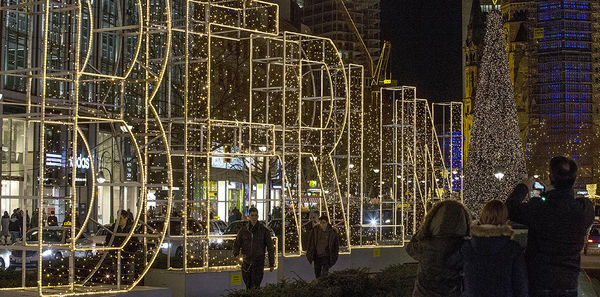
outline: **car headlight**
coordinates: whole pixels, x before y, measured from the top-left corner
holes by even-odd
[[[171,245],[171,243],[169,243],[163,242],[162,244],[161,242],[160,248],[162,249],[166,249],[170,247]]]
[[[373,226],[377,226],[378,221],[375,219],[371,219],[370,221],[370,225]]]
[[[48,257],[52,255],[53,253],[53,251],[49,249],[42,252],[42,257]]]
[[[223,239],[218,239],[215,241],[219,244],[222,244],[223,243]]]

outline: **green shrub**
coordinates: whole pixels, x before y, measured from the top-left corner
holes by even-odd
[[[377,273],[369,273],[367,269],[348,269],[331,273],[327,276],[309,283],[301,279],[285,280],[279,282],[275,284],[268,284],[260,289],[232,291],[228,296],[233,297],[283,296],[290,297],[335,297],[342,296],[346,297],[361,296],[411,296],[416,276],[417,264],[400,264],[390,266]]]
[[[414,263],[412,264],[398,264],[389,266],[378,273],[375,276],[371,281],[371,287],[373,288],[373,292],[372,296],[411,296],[416,278],[418,264]]]

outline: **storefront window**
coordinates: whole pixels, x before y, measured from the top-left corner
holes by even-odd
[[[1,210],[11,213],[13,209],[20,208],[27,208],[27,205],[31,205],[30,201],[18,199],[19,196],[30,195],[32,187],[23,185],[25,180],[24,161],[29,162],[30,166],[33,161],[33,129],[30,128],[29,133],[25,133],[26,126],[25,121],[21,120],[7,119],[2,119],[2,171],[1,196],[15,196],[15,199],[1,199],[2,202],[0,206]],[[28,173],[28,185],[32,185],[32,180],[31,173]],[[29,153],[26,153],[26,141],[28,146]],[[23,159],[27,157],[27,161]]]

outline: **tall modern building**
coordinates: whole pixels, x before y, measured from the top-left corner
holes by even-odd
[[[369,62],[365,54],[364,47],[366,46],[372,58],[376,60],[379,56],[381,50],[380,25],[380,0],[347,0],[343,1],[348,10],[364,44],[357,37],[355,31],[340,1],[338,0],[304,0],[302,4],[303,6],[303,23],[309,27],[313,34],[332,39],[339,50],[344,60],[350,63],[360,64],[365,65],[365,71],[369,74]]]
[[[594,137],[594,126],[593,117],[598,114],[593,107],[593,87],[592,74],[594,62],[592,58],[592,10],[591,1],[541,1],[536,3],[538,28],[540,36],[537,45],[537,59],[538,81],[536,86],[539,123],[542,139],[538,139],[537,146],[534,150],[537,155],[546,154],[568,154],[578,162],[580,169],[580,175],[578,181],[580,185],[591,183],[594,175],[593,159],[595,154]],[[539,167],[540,163],[533,166]]]

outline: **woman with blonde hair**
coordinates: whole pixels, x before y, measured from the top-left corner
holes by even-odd
[[[471,227],[471,239],[465,242],[460,250],[463,262],[464,286],[463,297],[482,297],[520,297],[528,295],[527,273],[523,249],[513,239],[514,232],[508,224],[508,212],[504,203],[498,200],[491,200],[483,207],[479,221],[474,223]]]

